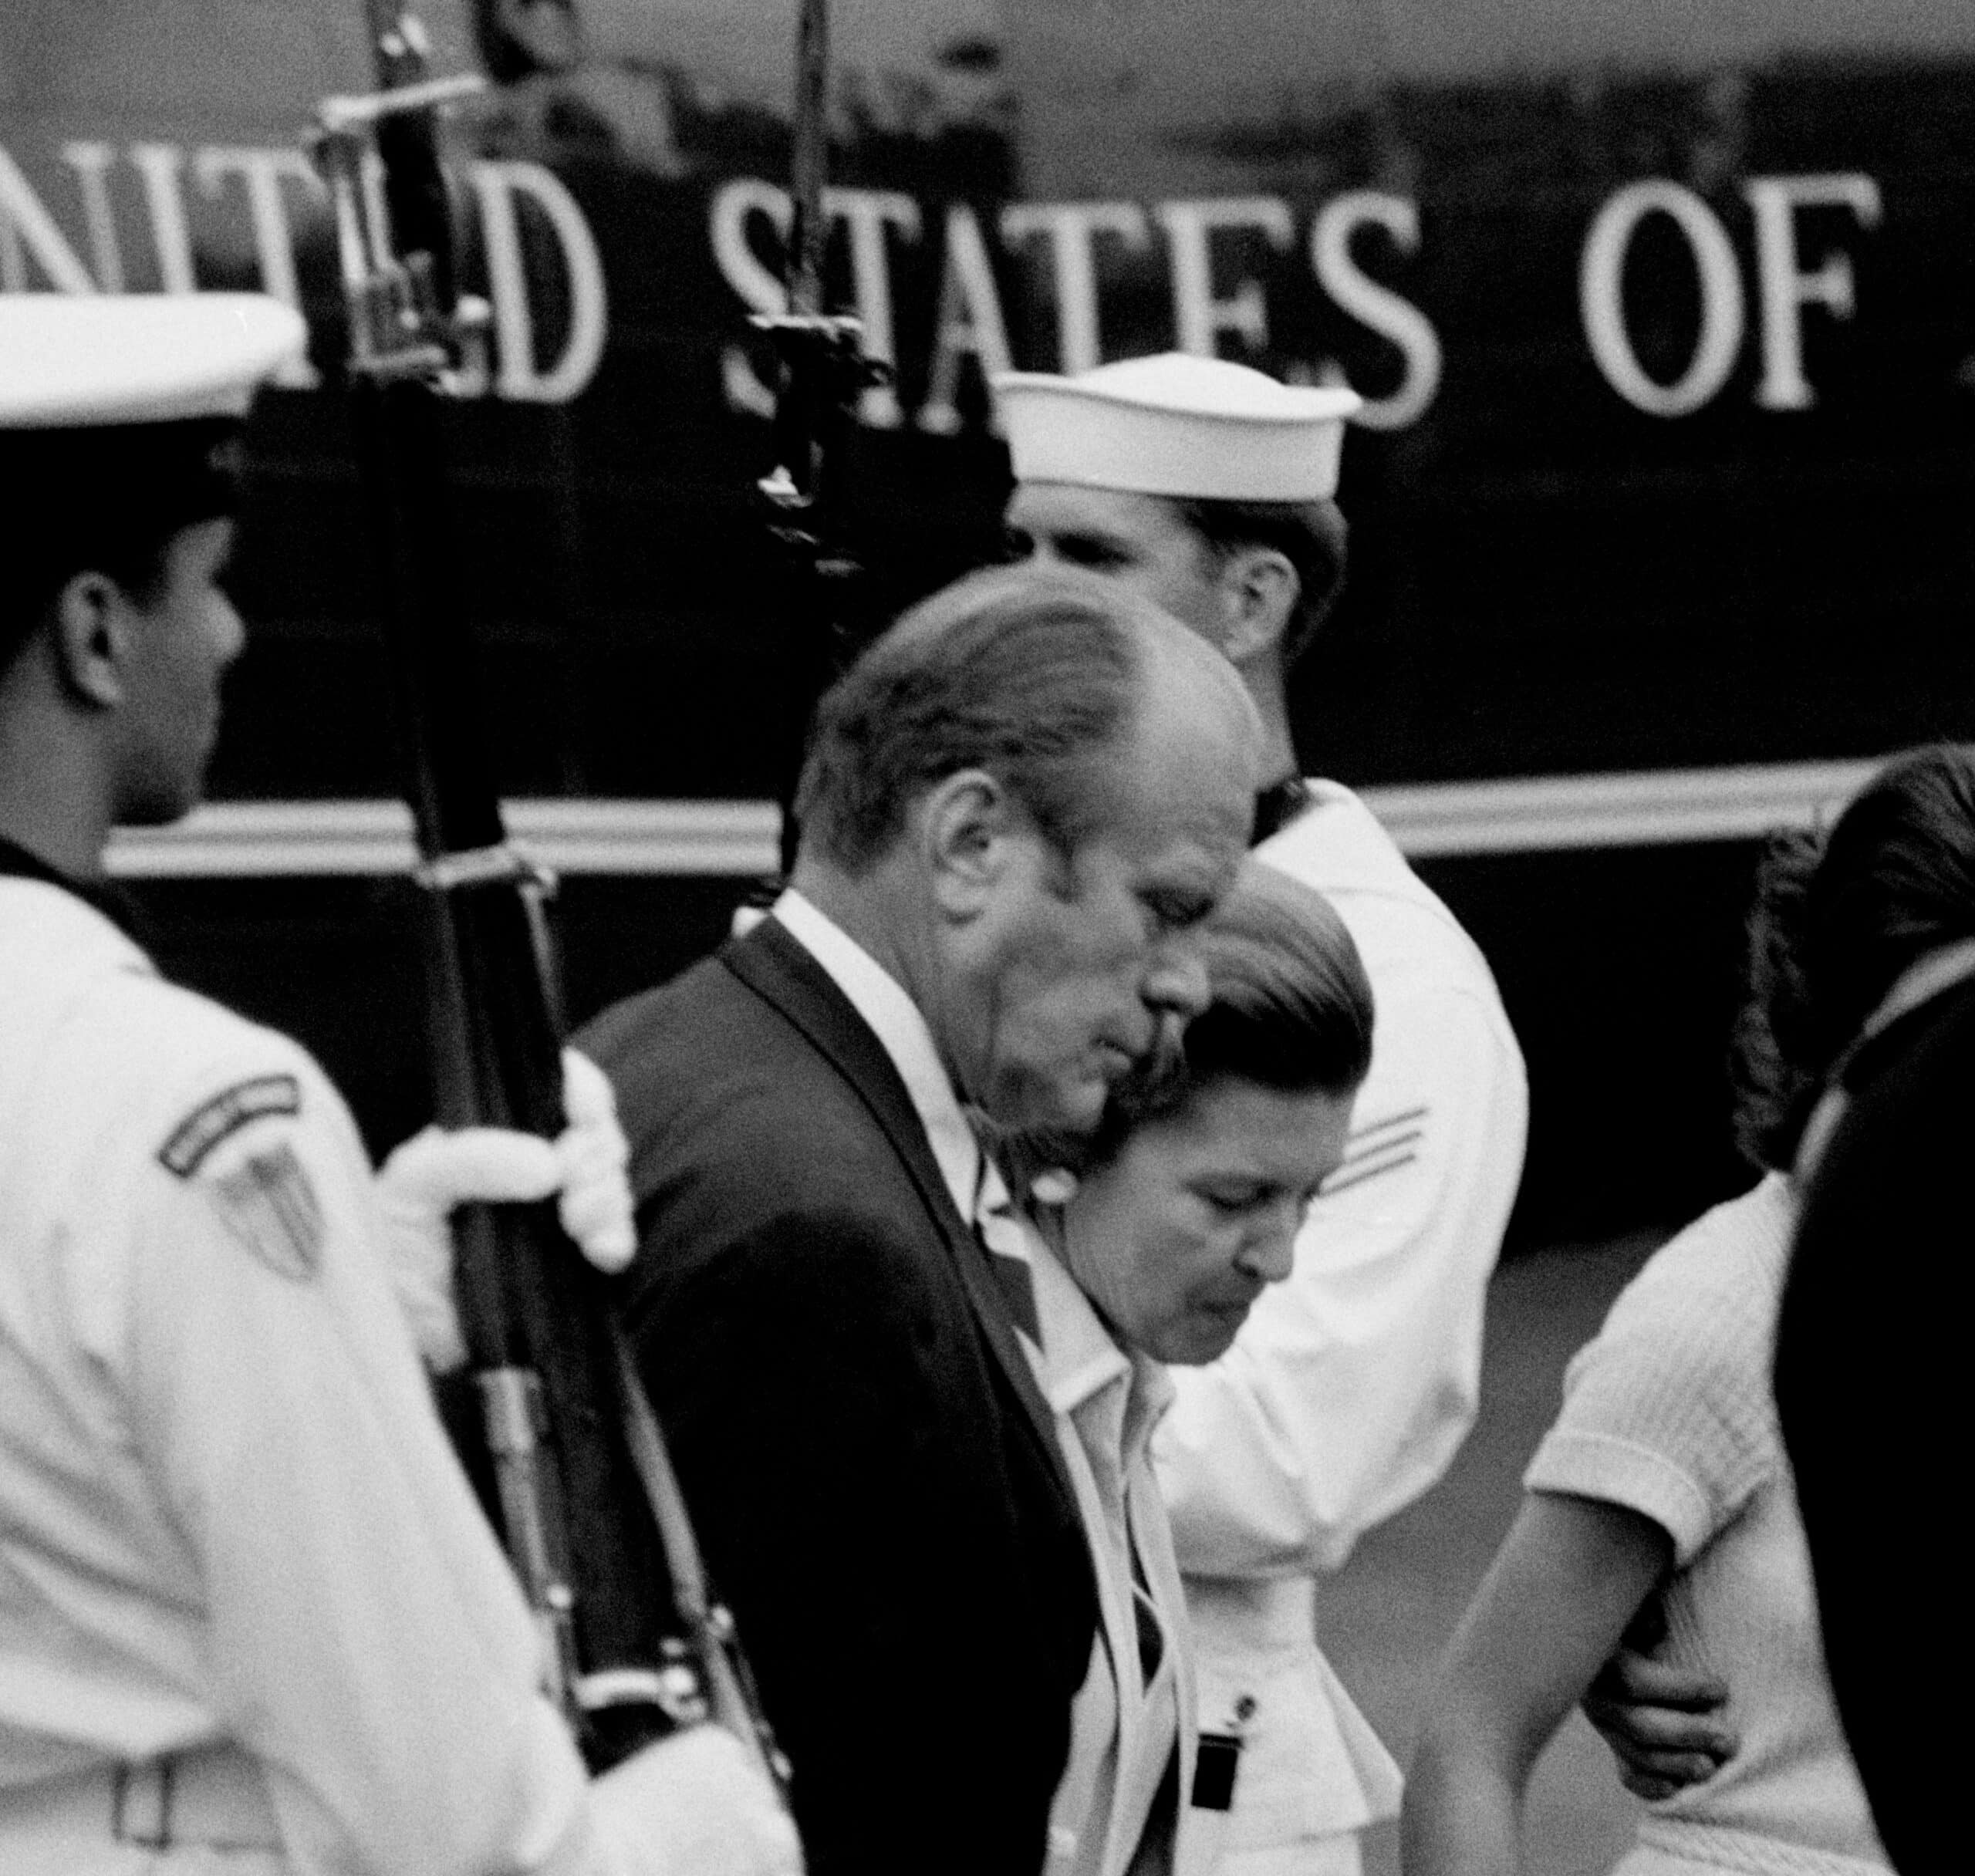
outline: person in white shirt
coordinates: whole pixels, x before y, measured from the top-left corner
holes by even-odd
[[[1029,1240],[1041,1335],[1025,1344],[1052,1409],[1091,1548],[1103,1619],[1073,1716],[1071,1757],[1051,1812],[1051,1876],[1138,1876],[1211,1869],[1220,1840],[1227,1740],[1212,1738],[1199,1750],[1191,1644],[1170,1529],[1150,1459],[1153,1431],[1173,1395],[1164,1365],[1197,1365],[1221,1356],[1264,1287],[1288,1276],[1301,1217],[1344,1155],[1353,1098],[1371,1059],[1372,996],[1349,932],[1318,895],[1252,860],[1203,935],[1210,997],[1166,1071],[1122,1088],[1075,1176],[1051,1169],[1029,1182],[1036,1233]],[[1191,1802],[1178,1808],[1180,1764]]]
[[[1975,748],[1943,744],[1896,758],[1854,798],[1828,833],[1780,835],[1764,859],[1750,922],[1748,996],[1735,1030],[1736,1137],[1761,1183],[1690,1224],[1646,1264],[1565,1373],[1563,1409],[1529,1463],[1522,1507],[1440,1665],[1406,1797],[1403,1847],[1408,1876],[1507,1876],[1521,1868],[1520,1802],[1537,1756],[1626,1631],[1645,1613],[1666,1633],[1673,1662],[1723,1679],[1740,1746],[1712,1775],[1660,1793],[1642,1812],[1616,1876],[1889,1876],[1893,1867],[1846,1736],[1870,1753],[1926,1672],[1951,1673],[1956,1640],[1946,1636],[1927,1667],[1874,1635],[1869,1653],[1877,1700],[1840,1712],[1826,1660],[1832,1575],[1807,1536],[1805,1516],[1831,1449],[1875,1467],[1874,1491],[1890,1495],[1918,1469],[1931,1489],[1953,1447],[1951,1428],[1901,1425],[1883,1452],[1855,1446],[1848,1417],[1825,1446],[1787,1450],[1771,1375],[1802,1200],[1842,1121],[1855,1068],[1903,1048],[1975,984]],[[1875,1348],[1857,1334],[1818,1372],[1816,1388],[1846,1397],[1870,1385]],[[1946,1803],[1943,1838],[1903,1837],[1895,1852],[1902,1871],[1959,1866]],[[1889,1236],[1855,1243],[1847,1325],[1871,1318],[1869,1248],[1909,1247]],[[1845,1508],[1882,1544],[1882,1500],[1854,1493]],[[1900,1570],[1890,1594],[1910,1594],[1929,1581],[1926,1562]],[[1946,1747],[1934,1754],[1937,1776],[1951,1776]],[[1952,1125],[1934,1140],[1964,1143]]]
[[[1011,553],[1039,563],[1077,565],[1146,594],[1219,649],[1244,680],[1265,727],[1256,853],[1329,898],[1357,943],[1379,1001],[1378,1033],[1345,1159],[1305,1220],[1293,1275],[1264,1296],[1223,1359],[1182,1373],[1153,1447],[1199,1645],[1202,1730],[1241,1742],[1229,1827],[1226,1876],[1326,1876],[1358,1868],[1359,1831],[1398,1810],[1398,1771],[1317,1647],[1317,1577],[1342,1564],[1359,1535],[1425,1492],[1447,1467],[1475,1414],[1484,1294],[1521,1173],[1528,1105],[1522,1060],[1481,954],[1349,790],[1299,773],[1285,686],[1342,580],[1346,531],[1335,500],[1345,423],[1360,401],[1347,389],[1288,387],[1237,364],[1171,354],[1107,366],[1073,377],[1006,373],[994,385],[1018,482],[1005,512]]]
[[[592,1783],[541,1685],[538,1632],[441,1431],[387,1264],[397,1239],[439,1234],[450,1201],[562,1196],[563,1220],[593,1258],[629,1254],[623,1145],[595,1071],[572,1084],[578,1125],[555,1144],[498,1132],[428,1138],[380,1182],[337,1092],[297,1044],[160,979],[103,882],[104,844],[113,824],[170,822],[195,804],[218,722],[218,683],[245,639],[222,582],[235,531],[238,432],[256,383],[302,346],[300,319],[260,295],[0,296],[0,481],[12,511],[0,592],[0,1870],[25,1876],[797,1876],[795,1833],[737,1739],[698,1727],[648,1747]],[[445,1264],[444,1243],[412,1247],[426,1265]]]

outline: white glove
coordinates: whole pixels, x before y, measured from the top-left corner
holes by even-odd
[[[680,1731],[640,1750],[592,1783],[592,1814],[609,1876],[802,1876],[804,1860],[792,1820],[741,1741],[721,1728],[704,1724]]]
[[[562,1051],[567,1127],[552,1144],[559,1172],[559,1214],[564,1229],[593,1267],[610,1274],[627,1267],[637,1248],[633,1199],[626,1174],[630,1146],[617,1119],[613,1088],[608,1077],[592,1061],[572,1048]]]
[[[611,1084],[595,1064],[572,1049],[562,1051],[565,1105],[570,1123],[553,1143],[525,1132],[484,1127],[448,1131],[430,1126],[394,1149],[376,1173],[376,1189],[388,1228],[387,1248],[393,1285],[422,1357],[434,1372],[444,1374],[466,1359],[454,1292],[450,1213],[457,1205],[471,1201],[528,1202],[559,1194],[558,1212],[563,1227],[592,1264],[608,1272],[623,1269],[636,1247],[632,1202],[626,1170],[629,1146],[616,1121]]]

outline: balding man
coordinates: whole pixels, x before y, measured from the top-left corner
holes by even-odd
[[[1006,373],[994,386],[1018,481],[1005,513],[1012,552],[1034,564],[1077,565],[1146,596],[1188,626],[1237,673],[1262,718],[1266,738],[1255,830],[1258,855],[1326,895],[1352,933],[1373,985],[1378,1011],[1372,1070],[1359,1098],[1349,1156],[1310,1211],[1290,1279],[1268,1291],[1220,1362],[1176,1372],[1177,1399],[1154,1446],[1199,1647],[1202,1733],[1240,1758],[1232,1790],[1225,1876],[1346,1876],[1359,1868],[1359,1832],[1397,1810],[1398,1772],[1317,1648],[1315,1577],[1342,1564],[1359,1535],[1422,1493],[1445,1469],[1476,1412],[1484,1294],[1520,1176],[1527,1113],[1523,1064],[1486,964],[1470,940],[1349,790],[1301,776],[1291,735],[1285,680],[1332,602],[1343,574],[1346,528],[1335,500],[1345,423],[1360,401],[1346,389],[1288,387],[1237,364],[1173,354],[1104,366],[1075,377]]]
[[[758,927],[674,983],[606,1012],[580,1039],[613,1077],[632,1149],[641,1240],[626,1312],[709,1559],[747,1638],[766,1708],[795,1767],[794,1803],[815,1876],[1035,1876],[1097,1623],[1089,1551],[1049,1411],[1018,1337],[1036,1322],[1028,1265],[991,1251],[975,1227],[985,1183],[974,1115],[998,1128],[1077,1133],[1096,1126],[1110,1089],[1206,998],[1197,931],[1234,878],[1249,832],[1258,731],[1251,704],[1222,660],[1152,606],[1111,585],[1073,575],[1001,572],[963,582],[906,615],[823,700],[798,798],[802,842],[788,889]]]

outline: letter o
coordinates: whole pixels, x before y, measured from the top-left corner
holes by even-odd
[[[1717,396],[1734,368],[1744,332],[1745,307],[1739,269],[1730,237],[1717,218],[1699,196],[1670,180],[1649,179],[1627,184],[1605,204],[1589,230],[1582,259],[1579,286],[1582,318],[1592,352],[1609,383],[1627,401],[1648,414],[1670,418],[1689,414]],[[1639,362],[1624,323],[1622,286],[1624,265],[1637,224],[1656,210],[1670,217],[1684,235],[1695,261],[1700,290],[1700,328],[1693,354],[1683,374],[1664,386],[1647,375]]]

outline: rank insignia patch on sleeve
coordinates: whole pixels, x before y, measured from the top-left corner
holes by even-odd
[[[1416,1162],[1430,1116],[1430,1108],[1423,1105],[1352,1126],[1345,1156],[1320,1188],[1319,1198],[1328,1198],[1349,1189]]]
[[[158,1151],[157,1157],[165,1168],[182,1179],[190,1179],[216,1146],[251,1121],[272,1115],[297,1115],[301,1106],[299,1084],[294,1075],[275,1073],[239,1081],[211,1098],[181,1122]]]
[[[312,1279],[319,1267],[325,1224],[320,1203],[306,1171],[291,1146],[285,1142],[248,1158],[238,1169],[211,1180],[207,1187],[227,1229],[260,1260],[282,1277],[302,1283]]]

